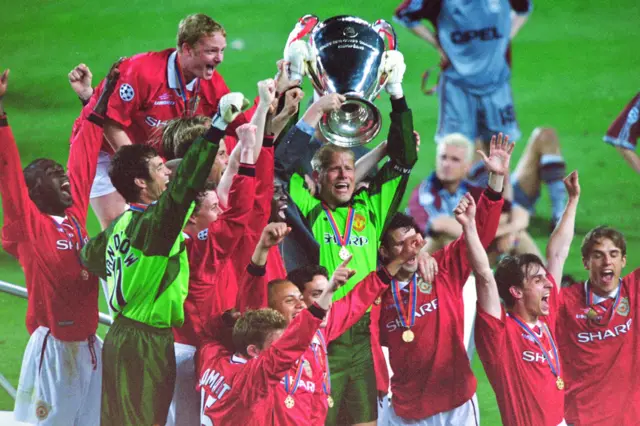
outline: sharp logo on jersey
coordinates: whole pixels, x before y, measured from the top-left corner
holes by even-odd
[[[497,28],[494,26],[477,30],[459,31],[453,31],[451,34],[451,41],[455,44],[465,44],[470,42],[473,40],[487,41],[496,40],[504,37],[499,33]]]
[[[354,229],[358,232],[359,232],[363,231],[366,225],[366,220],[365,216],[359,213],[356,213],[354,217],[353,229]]]
[[[631,331],[632,319],[629,319],[626,323],[604,330],[585,332],[581,332],[577,334],[577,338],[579,343],[590,343],[607,340],[612,338],[616,338],[622,335],[624,335]]]
[[[203,374],[200,380],[200,386],[207,386],[211,392],[215,396],[215,400],[219,400],[223,397],[225,393],[231,389],[231,386],[224,382],[225,377],[215,370],[207,369]]]
[[[627,297],[622,297],[616,310],[617,313],[622,316],[628,316],[630,308],[629,305],[629,301]]]
[[[197,234],[197,238],[202,241],[207,240],[208,236],[208,229],[204,229]]]
[[[315,393],[315,382],[311,381],[300,380],[298,390],[303,389],[311,393]],[[290,384],[290,388],[292,388],[295,384],[295,378],[291,375],[289,375]],[[284,378],[279,382],[284,385],[285,381],[285,378]]]
[[[363,236],[358,236],[352,235],[349,242],[349,245],[359,247],[367,245],[369,242],[368,238]],[[336,245],[340,245],[337,239],[334,234],[328,233],[324,233],[324,244],[330,244],[332,243]]]
[[[129,102],[133,100],[135,95],[135,92],[132,86],[126,83],[123,83],[120,87],[119,92],[120,98],[125,102]]]
[[[161,127],[165,126],[168,122],[168,120],[160,120],[152,116],[146,116],[144,120],[146,124],[152,127]]]
[[[543,354],[541,353],[536,352],[532,351],[524,351],[522,355],[522,359],[525,361],[530,362],[534,362],[547,363],[547,360]],[[553,354],[549,353],[550,358],[553,359]]]
[[[68,240],[57,240],[56,242],[56,246],[57,250],[80,250],[80,246],[76,243],[76,244]],[[85,245],[89,240],[89,238],[85,236],[84,241]],[[68,237],[73,238],[72,234]]]
[[[433,301],[423,304],[416,309],[416,319],[420,318],[429,313],[436,312],[438,307],[438,300],[436,297]],[[401,322],[399,318],[396,317],[394,320],[387,323],[386,326],[388,332],[392,332],[400,329],[404,330],[404,327]],[[395,309],[395,305],[387,305],[386,309]]]
[[[116,259],[121,261],[124,257],[124,266],[129,267],[136,263],[139,259],[135,256],[133,252],[130,252],[131,247],[131,243],[122,230],[110,240],[106,250],[107,257],[106,266],[107,277],[111,277],[116,269]]]

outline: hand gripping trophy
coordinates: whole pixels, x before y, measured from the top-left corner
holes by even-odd
[[[396,48],[396,35],[391,25],[382,19],[372,24],[354,16],[336,16],[319,23],[318,16],[306,15],[300,19],[288,38],[284,53],[284,59],[290,63],[291,80],[301,79],[303,75],[308,75],[318,96],[336,92],[345,96],[346,100],[340,110],[323,115],[318,128],[330,143],[345,147],[351,147],[365,144],[374,139],[381,129],[381,114],[373,102],[383,88],[388,84],[387,91],[391,91],[394,84],[401,90],[400,85],[405,69],[403,56]]]

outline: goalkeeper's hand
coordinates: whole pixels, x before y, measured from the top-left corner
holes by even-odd
[[[403,97],[403,93],[402,82],[406,67],[402,53],[396,50],[389,50],[384,52],[378,73],[378,77],[379,79],[386,75],[387,81],[385,87],[386,90],[393,99],[398,99]]]
[[[226,129],[227,125],[231,123],[237,116],[249,107],[250,103],[244,96],[242,93],[236,92],[225,94],[220,100],[217,111],[212,120],[212,126],[216,127],[222,130]]]

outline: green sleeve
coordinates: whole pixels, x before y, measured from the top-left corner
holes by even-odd
[[[80,254],[80,258],[82,263],[87,270],[93,274],[105,280],[107,275],[106,268],[106,248],[112,226],[110,226],[89,241],[83,248]]]
[[[417,160],[416,147],[413,132],[412,112],[408,109],[403,112],[391,112],[391,126],[389,132],[389,139],[388,150],[390,159],[377,173],[367,191],[369,207],[375,212],[378,219],[377,238],[381,237],[391,217],[395,214],[404,195],[412,168]]]
[[[140,250],[147,256],[168,256],[187,220],[192,209],[192,205],[197,195],[204,187],[217,153],[223,132],[213,127],[202,137],[198,137],[186,153],[168,187],[156,203],[148,207],[140,221],[132,221],[131,229],[127,229],[127,233],[130,237],[133,246]]]
[[[318,199],[311,195],[306,185],[305,180],[300,174],[294,172],[289,181],[289,193],[293,202],[294,202],[299,209],[302,215],[306,217],[319,203]]]

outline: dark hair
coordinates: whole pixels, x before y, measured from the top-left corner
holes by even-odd
[[[615,229],[605,225],[594,228],[585,235],[582,243],[581,250],[582,258],[586,259],[590,256],[594,246],[603,239],[610,239],[616,247],[620,249],[622,256],[626,256],[626,242],[623,234]]]
[[[149,168],[149,161],[159,154],[150,146],[135,144],[133,145],[126,145],[119,148],[112,158],[109,169],[109,176],[113,185],[120,194],[124,197],[127,202],[138,202],[141,189],[135,182],[136,177],[146,180],[151,180]]]
[[[323,276],[328,279],[329,279],[328,271],[324,266],[312,264],[309,264],[304,266],[297,268],[289,272],[287,279],[297,286],[301,293],[304,293],[306,283],[312,281],[315,276],[319,275]]]
[[[381,238],[381,245],[385,247],[386,249],[390,249],[391,241],[391,233],[398,229],[409,229],[413,228],[419,235],[421,232],[415,221],[412,217],[400,212],[396,212],[391,219]]]
[[[215,191],[217,187],[215,183],[211,181],[207,181],[203,189],[196,195],[195,202],[195,206],[192,215],[193,216],[197,215],[202,205],[204,199],[209,191]]]
[[[244,356],[248,356],[247,349],[248,345],[255,345],[259,348],[262,349],[267,338],[273,332],[286,329],[287,322],[283,315],[272,309],[267,308],[263,309],[246,311],[235,323],[232,334],[232,339],[235,350]]]
[[[545,268],[544,264],[540,258],[535,254],[520,254],[513,256],[507,256],[502,259],[497,266],[495,272],[495,279],[498,289],[499,294],[507,308],[512,307],[516,301],[509,291],[510,287],[514,286],[524,288],[525,279],[529,276],[533,268]]]
[[[58,199],[52,198],[52,194],[42,185],[44,181],[48,179],[47,172],[52,169],[57,168],[64,170],[62,165],[53,160],[45,158],[38,158],[32,162],[23,169],[23,173],[26,185],[28,189],[30,199],[34,202],[40,211],[47,212],[51,211],[52,206],[55,209],[61,207],[54,204],[60,204]]]

